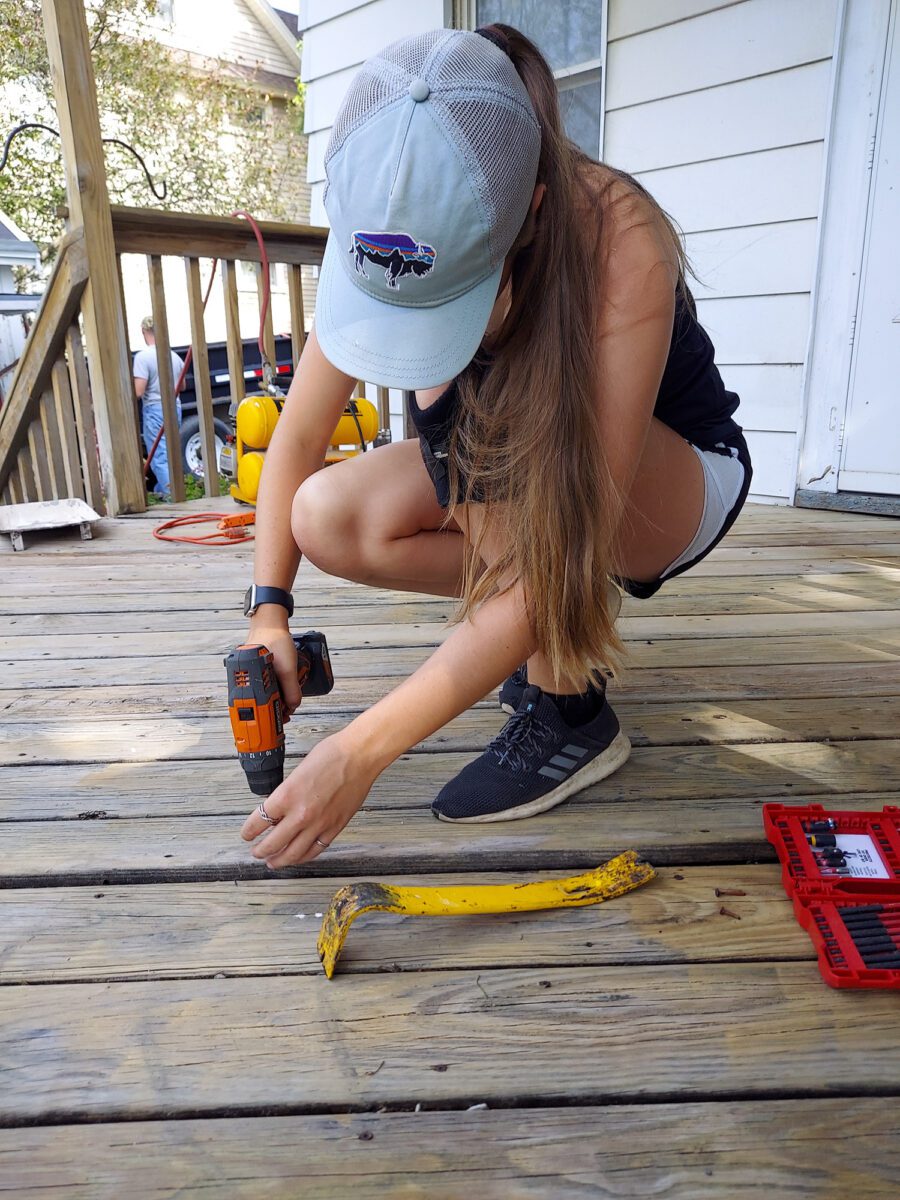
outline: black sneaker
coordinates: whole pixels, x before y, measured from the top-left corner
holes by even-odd
[[[502,685],[499,692],[499,701],[501,709],[511,715],[516,712],[525,690],[528,685],[527,676],[527,664],[521,664]]]
[[[484,823],[524,818],[546,811],[591,784],[600,781],[618,769],[629,758],[631,746],[608,702],[596,718],[580,727],[567,726],[555,705],[535,686],[526,686],[518,709],[483,754],[469,764],[441,790],[432,805],[433,814],[445,821]]]

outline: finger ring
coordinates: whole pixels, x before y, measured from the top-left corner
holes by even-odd
[[[278,823],[280,819],[278,818],[274,818],[267,813],[265,809],[265,800],[258,805],[257,814],[269,824],[274,825]]]
[[[324,848],[329,848],[330,844],[323,841],[317,837],[314,840],[316,844],[317,844]]]

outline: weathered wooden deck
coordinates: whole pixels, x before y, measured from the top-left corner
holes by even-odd
[[[900,1191],[900,996],[830,990],[819,978],[808,939],[795,923],[762,832],[761,804],[772,799],[876,809],[900,796],[900,523],[887,519],[752,506],[713,557],[646,603],[627,602],[622,622],[633,665],[612,698],[636,749],[621,773],[550,814],[511,825],[460,827],[435,823],[427,808],[435,789],[501,726],[493,697],[398,762],[377,784],[365,810],[313,869],[274,877],[252,861],[237,834],[252,801],[235,760],[224,707],[222,653],[245,634],[238,606],[250,572],[250,551],[161,545],[150,534],[161,513],[104,523],[92,544],[60,535],[2,555],[2,825],[0,1191],[18,1197],[429,1197],[715,1197],[895,1197]],[[352,930],[335,980],[326,983],[315,958],[316,917],[345,876],[483,881],[584,868],[632,846],[660,866],[657,882],[599,908],[482,919],[363,918]],[[326,703],[310,702],[288,731],[294,755],[368,704],[422,659],[440,636],[448,602],[352,587],[303,567],[299,622],[328,632],[339,683]],[[746,891],[724,902],[740,919],[720,915],[715,887]]]

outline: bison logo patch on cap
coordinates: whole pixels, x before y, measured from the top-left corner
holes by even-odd
[[[353,231],[349,252],[355,255],[356,271],[366,279],[365,259],[384,268],[388,288],[397,289],[399,279],[406,275],[423,276],[432,271],[437,253],[433,247],[418,242],[406,233]]]

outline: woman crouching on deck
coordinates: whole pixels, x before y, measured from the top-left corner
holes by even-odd
[[[250,639],[272,649],[288,712],[299,705],[295,652],[288,631],[289,594],[302,554],[325,571],[363,584],[462,598],[459,624],[441,646],[404,682],[338,733],[321,741],[244,825],[243,835],[272,868],[310,861],[325,850],[360,808],[376,778],[392,761],[502,684],[499,701],[513,716],[487,749],[441,789],[432,806],[441,820],[477,822],[508,820],[543,812],[623,765],[631,747],[605,697],[605,675],[623,649],[615,631],[620,589],[642,599],[705,556],[732,525],[750,489],[751,459],[734,415],[739,397],[725,390],[685,280],[685,256],[672,223],[636,180],[585,155],[563,135],[552,71],[532,42],[510,26],[492,24],[476,33],[440,30],[395,42],[362,67],[337,117],[326,159],[326,207],[332,227],[319,284],[316,317],[266,459],[258,506],[254,582],[270,591],[251,617]],[[320,471],[329,439],[358,379],[407,390],[419,441],[401,441]]]

